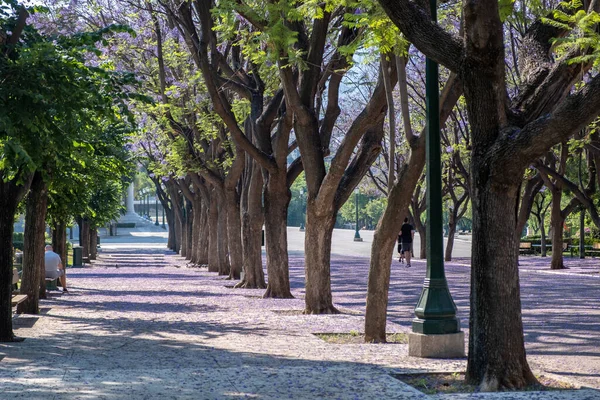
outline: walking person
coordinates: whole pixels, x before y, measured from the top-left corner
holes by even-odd
[[[404,263],[404,254],[402,250],[402,245],[401,234],[398,235],[397,245],[397,249],[399,256],[398,260],[400,263]]]
[[[400,232],[399,239],[399,248],[401,255],[399,261],[402,262],[402,254],[406,260],[406,267],[409,268],[411,267],[411,258],[412,246],[415,230],[413,226],[408,223],[408,218],[405,218]]]

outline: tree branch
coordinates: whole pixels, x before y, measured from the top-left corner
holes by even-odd
[[[444,30],[437,24],[432,22],[427,12],[414,1],[406,0],[378,0],[392,21],[402,32],[410,42],[429,58],[445,66],[453,72],[458,72],[464,59],[464,49],[460,39]]]

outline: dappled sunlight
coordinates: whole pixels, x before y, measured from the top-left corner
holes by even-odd
[[[408,358],[407,344],[329,344],[311,334],[363,332],[366,289],[369,262],[367,258],[333,257],[331,270],[334,303],[342,313],[334,315],[304,315],[304,259],[300,256],[290,256],[290,275],[293,299],[262,299],[263,289],[232,289],[234,282],[199,268],[186,268],[184,259],[167,251],[121,249],[102,252],[92,268],[69,269],[70,294],[50,294],[50,298],[41,302],[43,313],[37,316],[20,316],[15,319],[15,333],[27,337],[24,343],[0,344],[0,368],[10,373],[0,375],[0,383],[10,396],[25,392],[35,397],[94,399],[142,398],[244,398],[280,399],[282,387],[287,398],[316,398],[351,397],[363,391],[380,394],[380,398],[393,398],[400,393],[406,394],[404,384],[389,375],[409,369],[451,371],[465,369],[466,359],[440,360]],[[597,359],[597,328],[593,316],[585,317],[593,306],[585,302],[563,299],[567,294],[548,275],[522,272],[524,318],[528,351],[535,363],[549,369],[561,369],[546,362],[547,357],[567,354],[571,346],[578,346],[577,354],[591,360]],[[417,260],[411,269],[393,263],[390,287],[388,332],[408,333],[425,274],[425,262]],[[469,267],[450,263],[447,268],[448,282],[458,307],[463,329],[467,328]],[[583,380],[594,378],[592,370],[570,371]],[[572,287],[588,285],[570,277]],[[116,261],[120,268],[110,267]]]

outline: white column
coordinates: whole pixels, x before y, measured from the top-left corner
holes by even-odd
[[[134,185],[135,184],[131,183],[128,188],[127,193],[126,205],[127,207],[127,214],[135,214],[134,205]]]

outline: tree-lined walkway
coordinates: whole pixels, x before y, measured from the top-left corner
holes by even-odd
[[[390,373],[412,370],[451,371],[464,370],[466,360],[430,360],[407,357],[407,345],[338,345],[325,343],[311,333],[362,331],[368,259],[332,257],[332,278],[334,301],[344,313],[340,315],[303,315],[303,258],[295,255],[290,257],[292,290],[296,298],[287,300],[261,299],[262,290],[230,289],[233,283],[203,269],[185,268],[185,259],[151,245],[137,250],[124,244],[108,246],[91,268],[69,270],[71,294],[55,294],[41,304],[42,314],[38,316],[18,316],[15,320],[16,334],[28,338],[24,343],[0,344],[0,398],[54,399],[71,398],[108,398],[215,399],[253,397],[263,399],[373,398],[392,399],[428,398],[391,377]],[[522,274],[524,318],[528,350],[537,371],[538,365],[553,373],[574,377],[588,385],[598,387],[598,307],[591,301],[598,298],[598,279],[586,281],[579,276],[562,276],[558,279],[548,274],[526,272]],[[424,262],[416,261],[413,269],[406,269],[395,263],[392,270],[389,331],[407,332],[424,274]],[[468,268],[457,264],[449,264],[448,277],[465,329],[467,324]],[[572,397],[570,393],[552,394],[558,398],[594,398],[599,392],[580,392]]]
[[[206,399],[241,398],[251,394],[265,399],[336,398],[423,398],[387,374],[389,366],[406,357],[405,346],[352,346],[341,351],[330,351],[332,346],[311,335],[312,331],[361,330],[362,316],[349,314],[334,316],[300,316],[295,312],[303,309],[303,299],[284,300],[260,299],[260,291],[227,288],[233,283],[204,270],[184,268],[185,260],[171,253],[152,249],[136,250],[118,248],[104,252],[92,268],[70,270],[71,294],[55,295],[42,303],[42,316],[19,316],[15,321],[17,334],[28,338],[21,344],[1,344],[0,382],[3,398],[117,398]]]

